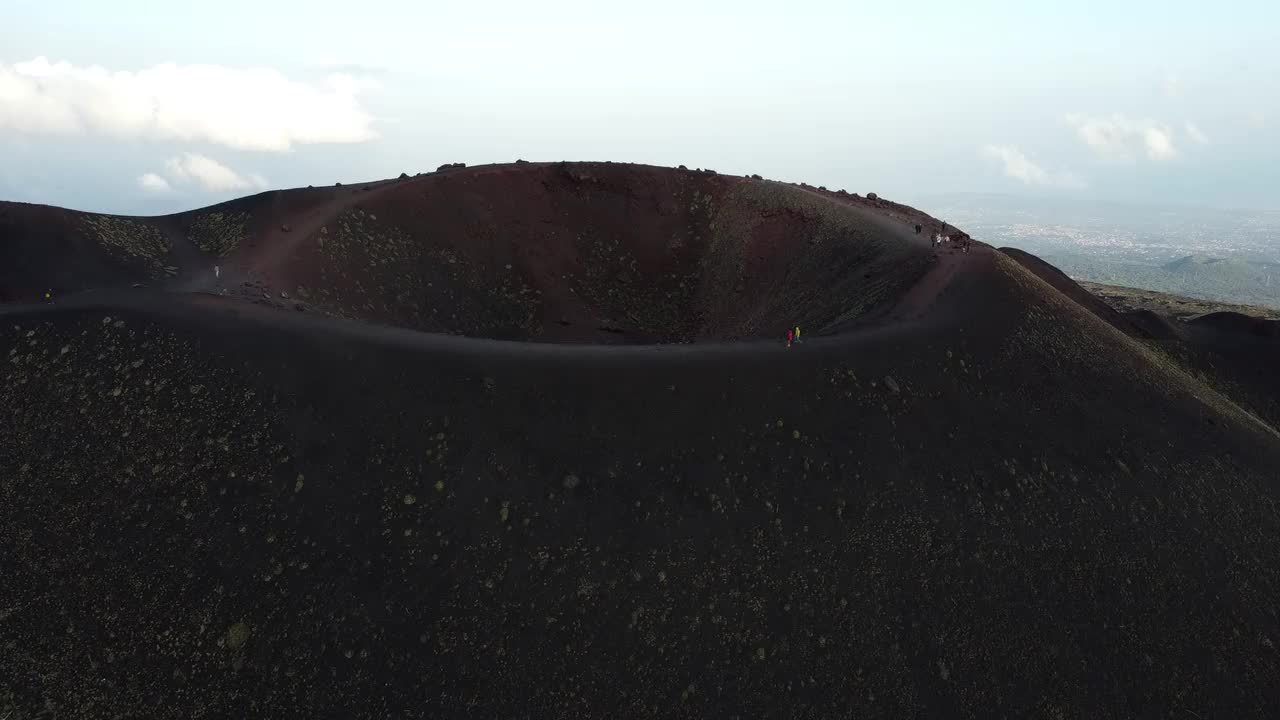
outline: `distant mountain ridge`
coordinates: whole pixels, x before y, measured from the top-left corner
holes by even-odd
[[[1218,270],[1236,270],[1247,271],[1248,265],[1241,261],[1228,258],[1213,257],[1191,254],[1167,263],[1161,266],[1168,270],[1179,272],[1202,268],[1213,267]]]

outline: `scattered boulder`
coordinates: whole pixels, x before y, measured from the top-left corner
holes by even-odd
[[[571,180],[577,183],[590,182],[595,182],[597,179],[593,174],[580,166],[575,166],[567,164],[563,166],[564,174]]]
[[[523,159],[519,159],[515,160],[516,164],[528,164],[528,161]]]
[[[890,376],[886,376],[884,379],[884,383],[887,388],[894,393],[897,394],[901,392],[900,387],[894,378]]]
[[[251,635],[250,627],[245,622],[238,622],[231,625],[228,630],[225,640],[225,646],[231,650],[238,650],[244,646],[248,641]]]
[[[437,172],[439,172],[454,169],[465,168],[467,164],[463,163],[445,163],[437,168]]]
[[[410,176],[406,173],[402,172],[399,176],[398,180],[404,180],[409,179]]]
[[[279,227],[281,231],[286,233],[291,231],[291,227],[287,224],[283,224]]]
[[[876,193],[872,192],[871,193],[867,193],[866,197],[870,200],[878,200],[878,197]]]
[[[684,165],[682,164],[678,166],[679,171],[680,170],[684,170],[686,171],[689,169]]]
[[[820,186],[817,188],[821,191],[826,192],[828,191],[826,187],[824,186]]]
[[[758,174],[753,174],[749,176],[751,179],[758,180],[763,180],[762,176]]]

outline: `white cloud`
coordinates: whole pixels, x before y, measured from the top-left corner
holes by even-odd
[[[1186,134],[1192,141],[1198,144],[1207,144],[1209,141],[1207,137],[1195,123],[1187,121],[1184,126]]]
[[[1153,159],[1169,159],[1177,156],[1178,152],[1172,141],[1171,133],[1166,128],[1148,127],[1143,129],[1144,142],[1148,156]]]
[[[1001,164],[1004,175],[1030,185],[1054,186],[1072,188],[1081,188],[1085,186],[1084,180],[1072,173],[1067,172],[1051,173],[1042,168],[1016,147],[1008,146],[987,145],[981,149],[983,155]]]
[[[208,157],[188,152],[168,160],[165,166],[165,174],[175,182],[182,183],[196,182],[204,189],[213,192],[222,192],[253,189],[263,189],[267,187],[267,181],[259,175],[242,176],[230,168]]]
[[[171,192],[172,188],[170,184],[166,179],[155,173],[147,173],[137,178],[138,185],[144,190],[153,193],[161,194]]]
[[[1132,160],[1140,148],[1151,160],[1165,160],[1177,157],[1180,153],[1173,141],[1173,133],[1168,127],[1149,121],[1136,121],[1119,114],[1108,117],[1092,117],[1072,114],[1067,116],[1067,122],[1074,127],[1079,138],[1098,155],[1107,159],[1127,161]]]
[[[284,152],[296,144],[351,143],[373,140],[372,118],[362,107],[358,96],[368,85],[348,75],[332,75],[323,87],[295,81],[272,69],[235,68],[212,65],[178,65],[167,63],[136,71],[110,71],[98,66],[80,67],[39,57],[27,62],[0,65],[0,131],[27,134],[81,134],[157,140],[202,141],[242,150]]]
[[[1023,153],[1015,147],[990,145],[983,149],[984,155],[1002,162],[1005,175],[1028,184],[1049,184],[1049,174],[1033,162]]]
[[[1067,119],[1075,128],[1080,139],[1098,154],[1115,158],[1124,158],[1129,157],[1128,143],[1130,131],[1127,121],[1118,116],[1110,119],[1100,118],[1087,118],[1077,115],[1070,115]]]

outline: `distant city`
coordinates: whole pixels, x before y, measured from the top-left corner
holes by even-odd
[[[999,195],[963,194],[932,197],[920,202],[921,207],[994,247],[1017,247],[1047,260],[1075,279],[1165,292],[1206,299],[1280,308],[1280,211],[1232,210],[1186,207],[1130,205],[1026,198]]]

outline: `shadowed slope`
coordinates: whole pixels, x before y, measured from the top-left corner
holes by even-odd
[[[1146,323],[1135,323],[1119,313],[1102,300],[1082,287],[1063,272],[1035,255],[1016,248],[1005,247],[1000,250],[1060,292],[1121,332],[1138,337],[1147,337],[1149,328]]]
[[[1189,323],[1196,326],[1232,333],[1246,334],[1264,338],[1280,339],[1280,321],[1253,317],[1234,312],[1215,312],[1189,319]]]
[[[152,222],[138,219],[85,213],[40,205],[0,202],[0,302],[34,301],[53,291],[56,296],[95,287],[117,287],[164,277],[167,258],[170,252],[167,240]]]
[[[1274,432],[1002,255],[980,247],[949,268],[945,288],[915,299],[909,318],[784,349],[776,343],[600,348],[502,343],[436,336],[179,297],[163,305],[126,293],[116,309],[83,305],[8,312],[0,332],[0,542],[5,546],[0,694],[21,712],[50,705],[61,718],[135,712],[155,716],[507,716],[714,717],[891,715],[1007,716],[1263,715],[1278,703],[1280,520],[1275,474],[1280,452]]]
[[[1280,427],[1280,360],[1280,321],[1273,319],[1273,310],[1229,305],[1155,292],[1087,283],[1088,292],[1054,268],[1031,255],[1014,249],[1003,249],[1005,253],[1053,284],[1083,308],[1142,342],[1144,346],[1274,427]],[[1256,316],[1234,311],[1203,311],[1215,307],[1233,307],[1260,315]],[[1182,265],[1192,262],[1184,258]]]

